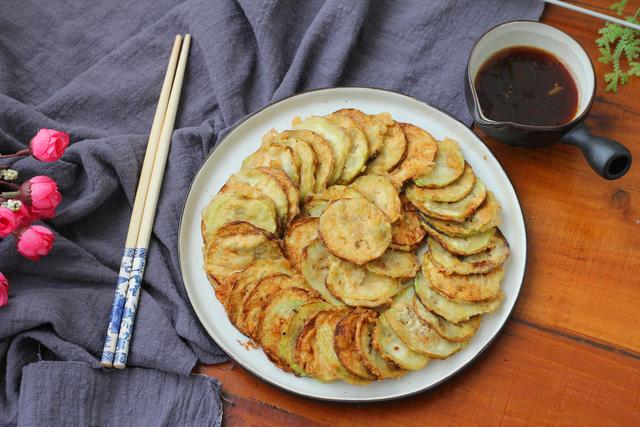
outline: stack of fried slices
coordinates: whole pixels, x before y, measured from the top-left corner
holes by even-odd
[[[443,359],[460,350],[478,330],[482,314],[496,310],[503,297],[500,286],[504,273],[502,266],[509,254],[508,244],[498,229],[501,209],[499,203],[465,161],[457,142],[447,139],[437,142],[428,132],[411,124],[395,122],[388,113],[369,115],[355,109],[343,109],[328,115],[293,119],[293,130],[266,133],[259,149],[244,160],[241,170],[230,178],[202,212],[204,268],[231,322],[244,334],[259,343],[268,358],[284,370],[326,382],[340,380],[355,384],[400,377],[408,371],[422,369],[431,358]],[[429,249],[418,257],[425,245]]]

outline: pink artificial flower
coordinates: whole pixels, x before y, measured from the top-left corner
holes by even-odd
[[[6,237],[14,232],[18,226],[18,219],[13,211],[1,205],[0,210],[0,238]]]
[[[21,203],[20,208],[16,211],[13,212],[16,217],[17,223],[17,228],[25,228],[29,226],[32,221],[39,219],[38,216],[33,214],[26,203]]]
[[[31,260],[37,261],[40,257],[48,254],[52,248],[55,237],[54,233],[49,229],[40,225],[33,225],[20,233],[17,243],[17,249],[20,254]]]
[[[36,135],[32,139],[29,145],[31,153],[35,158],[43,162],[53,162],[59,160],[62,156],[70,141],[69,135],[64,132],[51,129],[40,129]]]
[[[21,197],[21,201],[30,205],[32,214],[36,215],[43,218],[52,218],[55,214],[55,209],[60,202],[62,197],[58,190],[56,182],[47,176],[36,176],[22,184],[20,188]]]
[[[9,283],[7,279],[4,274],[0,271],[0,307],[6,305],[8,301],[8,297]]]

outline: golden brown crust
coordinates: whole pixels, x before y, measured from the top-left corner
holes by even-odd
[[[371,317],[371,310],[362,311],[356,310],[350,313],[341,320],[336,326],[334,340],[334,349],[342,365],[353,374],[372,381],[378,378],[365,365],[362,355],[358,350],[356,342],[356,327],[363,317]]]
[[[437,148],[435,139],[426,131],[414,125],[402,123],[400,125],[407,141],[405,158],[396,168],[391,171],[391,178],[396,186],[400,188],[404,182],[410,179],[428,174],[433,167]]]
[[[204,251],[205,264],[204,269],[216,282],[221,283],[233,274],[242,270],[258,259],[279,259],[285,257],[279,242],[275,236],[246,222],[231,222],[217,229],[206,241]]]
[[[417,187],[415,191],[419,194],[419,198],[426,199],[437,202],[455,202],[467,196],[472,190],[476,181],[476,177],[470,165],[469,164],[465,164],[462,175],[453,182],[440,188]]]
[[[426,255],[423,260],[423,269],[425,276],[429,281],[433,289],[450,298],[457,301],[476,302],[488,301],[498,298],[500,294],[500,284],[504,276],[504,271],[502,267],[497,267],[496,269],[484,274],[464,275],[456,275],[458,274],[447,275],[439,271],[432,263],[430,256]]]
[[[381,149],[377,156],[370,160],[365,172],[369,174],[373,173],[389,172],[405,158],[407,147],[407,141],[401,127],[397,122],[393,122],[388,127],[383,139],[383,144]]]
[[[479,208],[486,199],[487,193],[484,183],[479,179],[477,179],[471,192],[463,198],[455,202],[436,202],[422,197],[420,188],[413,184],[409,185],[406,190],[406,196],[416,208],[427,216],[447,221],[459,222],[463,222]]]
[[[268,143],[262,145],[258,150],[249,156],[243,161],[242,170],[253,169],[261,167],[267,167],[284,171],[295,187],[298,188],[300,181],[300,160],[292,148],[281,144]]]
[[[293,315],[298,307],[308,303],[321,301],[320,297],[316,292],[309,290],[295,287],[278,290],[275,294],[268,296],[259,314],[257,338],[268,358],[285,371],[291,371],[287,361],[280,357],[278,350],[281,339],[283,335],[283,328],[287,326],[289,317]]]
[[[348,116],[353,120],[365,131],[369,145],[370,156],[375,156],[384,147],[384,136],[387,132],[387,127],[394,123],[391,116],[387,113],[376,115],[368,115],[357,109],[341,109],[333,113]]]
[[[398,192],[388,175],[362,175],[350,186],[361,194],[368,200],[376,205],[387,217],[391,223],[395,222],[401,217],[402,207]]]
[[[408,371],[399,367],[394,363],[386,360],[372,344],[372,333],[377,321],[378,313],[370,310],[366,316],[362,315],[356,325],[356,331],[355,335],[356,341],[356,348],[362,359],[363,363],[367,369],[371,372],[380,380],[398,378],[406,374]]]
[[[276,274],[265,277],[259,280],[257,284],[246,297],[243,306],[242,316],[238,320],[237,325],[242,332],[257,341],[258,333],[262,316],[263,309],[267,306],[273,295],[283,289],[296,288],[307,290],[306,283],[302,277],[298,276],[289,276],[285,274]]]
[[[457,143],[451,139],[446,138],[437,143],[437,152],[434,161],[434,165],[433,169],[423,176],[414,177],[414,182],[421,187],[434,188],[440,188],[451,184],[463,174],[465,162],[463,155]]]
[[[319,135],[309,130],[288,130],[281,133],[281,136],[288,138],[295,138],[307,142],[315,152],[318,162],[316,166],[314,192],[321,192],[328,186],[328,182],[333,173],[335,165],[335,157],[330,143]]]
[[[426,234],[420,223],[420,219],[413,205],[407,200],[402,197],[402,214],[399,220],[392,224],[392,238],[391,245],[395,248],[408,251],[412,250],[420,244],[424,238]]]
[[[287,219],[287,226],[299,213],[299,193],[297,189],[286,174],[281,169],[273,168],[257,168],[276,179],[279,185],[284,189],[288,199],[289,207]]]
[[[302,253],[305,247],[318,238],[318,233],[317,229],[318,225],[318,218],[309,217],[295,219],[285,233],[284,240],[284,245],[286,256],[295,268],[299,271],[301,271],[301,265],[300,265]]]
[[[488,191],[484,201],[477,210],[462,222],[444,220],[428,217],[424,219],[434,228],[441,233],[454,237],[465,237],[484,232],[501,224],[501,207],[499,203],[492,192]]]
[[[372,203],[363,198],[341,199],[331,203],[320,217],[318,230],[324,244],[333,255],[355,264],[361,265],[382,255],[391,242],[391,225],[385,215]]]

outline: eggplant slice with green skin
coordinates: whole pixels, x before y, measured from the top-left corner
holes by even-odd
[[[304,304],[294,310],[291,316],[285,322],[282,328],[282,336],[278,344],[277,355],[279,359],[287,363],[292,372],[299,376],[308,376],[308,374],[295,360],[295,353],[296,343],[299,336],[308,320],[320,312],[335,308],[324,301],[316,301]]]
[[[384,313],[378,319],[373,332],[373,346],[381,353],[382,357],[403,369],[410,370],[419,370],[425,367],[430,360],[426,355],[411,350],[404,342],[394,331]]]
[[[506,240],[498,230],[493,237],[487,249],[474,255],[464,256],[456,256],[445,249],[437,240],[430,238],[428,240],[429,256],[433,264],[441,271],[447,274],[453,274],[466,275],[487,273],[504,264],[509,255],[509,247]]]
[[[466,321],[475,316],[493,312],[499,307],[504,295],[502,291],[496,299],[489,301],[476,303],[464,302],[459,302],[452,300],[432,289],[421,272],[416,277],[414,284],[416,294],[427,309],[441,316],[452,323],[458,323]]]
[[[284,329],[288,324],[288,320],[303,305],[322,301],[317,293],[308,290],[297,288],[288,288],[277,292],[268,299],[266,305],[263,309],[260,318],[257,339],[268,358],[281,368],[287,371],[292,371],[288,363],[285,359],[281,358],[278,351],[283,335]]]
[[[451,139],[447,138],[437,142],[437,152],[434,160],[435,164],[430,173],[424,176],[414,178],[415,184],[421,187],[434,188],[440,188],[449,185],[459,178],[463,174],[465,163],[463,155],[458,143]]]

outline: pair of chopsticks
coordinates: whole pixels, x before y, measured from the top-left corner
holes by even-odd
[[[640,25],[618,18],[598,12],[582,7],[567,3],[565,1],[557,0],[543,0],[544,2],[568,9],[577,12],[594,17],[623,26],[631,28],[636,30],[640,30]]]
[[[145,264],[147,251],[155,217],[157,203],[162,183],[180,98],[191,38],[188,33],[184,38],[180,35],[176,36],[159,99],[150,133],[125,244],[124,254],[122,259],[108,328],[101,360],[101,366],[123,369],[126,365]]]

